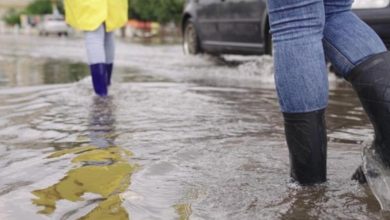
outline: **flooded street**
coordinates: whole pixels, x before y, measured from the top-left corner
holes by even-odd
[[[0,220],[81,219],[149,219],[178,220],[239,219],[386,219],[389,215],[380,211],[380,207],[369,189],[349,179],[360,163],[363,142],[372,137],[371,127],[355,95],[348,85],[331,75],[330,105],[327,112],[328,139],[328,183],[310,189],[289,183],[289,162],[282,121],[273,84],[272,57],[254,57],[228,56],[220,58],[205,55],[194,57],[183,55],[180,45],[144,45],[122,42],[117,43],[117,67],[108,98],[96,98],[93,94],[82,40],[17,36],[0,36]]]

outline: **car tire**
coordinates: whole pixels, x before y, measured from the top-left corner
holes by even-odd
[[[184,28],[183,39],[183,49],[185,54],[194,55],[198,54],[202,52],[200,45],[200,43],[198,33],[194,24],[190,18],[185,24]]]

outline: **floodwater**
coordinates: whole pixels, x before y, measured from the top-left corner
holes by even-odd
[[[108,99],[93,97],[85,59],[82,40],[0,36],[0,220],[76,219],[136,219],[177,219],[181,220],[218,219],[384,219],[389,215],[383,212],[369,189],[350,180],[351,175],[361,162],[361,153],[364,141],[372,137],[372,130],[354,94],[348,85],[331,75],[330,105],[327,112],[329,145],[328,158],[328,183],[315,187],[300,187],[289,182],[288,173],[289,165],[287,148],[284,139],[282,122],[273,85],[272,58],[229,56],[218,58],[207,56],[183,56],[179,45],[149,46],[119,42],[117,54],[118,65]]]

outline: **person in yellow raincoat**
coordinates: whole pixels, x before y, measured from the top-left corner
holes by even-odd
[[[111,83],[111,77],[113,68],[115,48],[113,31],[125,25],[128,20],[128,0],[65,0],[65,13],[67,23],[74,28],[85,32],[85,38],[88,58],[92,79],[93,86],[96,94],[100,96],[108,96],[108,87]]]

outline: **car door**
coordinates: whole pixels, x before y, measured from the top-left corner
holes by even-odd
[[[220,39],[225,46],[246,48],[256,50],[261,50],[264,46],[264,39],[263,26],[265,17],[266,3],[264,0],[220,0],[222,3],[219,10],[219,17],[218,30],[220,34]]]
[[[216,41],[220,40],[220,37],[217,26],[219,21],[219,12],[220,0],[193,0],[196,2],[197,6],[197,20],[199,36],[200,37],[202,42],[206,43],[209,41]]]

